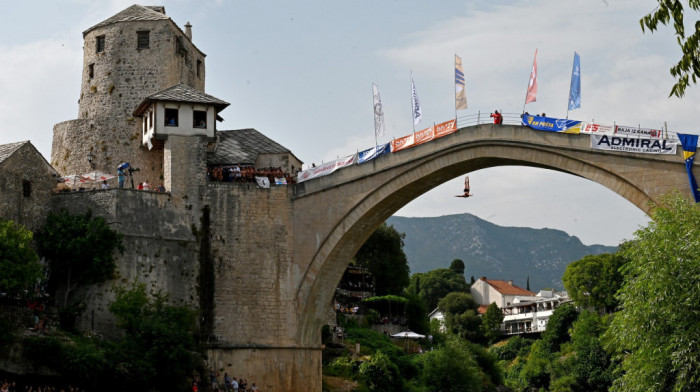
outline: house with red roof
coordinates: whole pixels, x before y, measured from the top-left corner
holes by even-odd
[[[487,306],[495,302],[498,307],[502,309],[513,304],[516,296],[536,296],[536,293],[525,289],[513,284],[512,280],[506,281],[489,279],[482,277],[471,286],[471,294],[473,298],[478,304]]]

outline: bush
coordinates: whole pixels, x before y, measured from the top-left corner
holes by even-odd
[[[479,369],[472,353],[467,343],[456,338],[450,338],[446,344],[438,348],[423,355],[423,383],[430,391],[455,392],[460,392],[470,387],[472,391],[480,392],[482,388]]]
[[[359,380],[365,384],[370,391],[385,391],[402,390],[403,380],[396,365],[390,360],[388,356],[381,351],[377,351],[369,360],[363,362],[359,368]]]

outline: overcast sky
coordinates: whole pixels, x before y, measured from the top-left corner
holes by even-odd
[[[684,99],[667,98],[673,82],[668,70],[681,54],[670,29],[643,35],[638,20],[656,7],[656,0],[610,0],[410,1],[406,0],[304,1],[245,1],[173,0],[143,5],[164,5],[167,13],[178,25],[193,24],[193,41],[206,55],[206,92],[232,104],[221,114],[225,119],[218,129],[254,128],[293,151],[306,164],[330,160],[374,145],[371,82],[378,84],[384,107],[387,132],[383,142],[411,133],[410,73],[412,71],[424,113],[419,129],[454,118],[454,54],[463,58],[469,109],[459,115],[499,111],[521,113],[535,49],[538,49],[539,89],[536,102],[527,105],[526,111],[565,117],[574,50],[581,56],[582,107],[569,113],[569,118],[600,123],[658,128],[667,123],[670,131],[699,133],[700,87],[692,87]],[[77,117],[82,61],[82,31],[133,4],[129,1],[46,0],[3,3],[3,21],[0,28],[0,144],[29,140],[49,159],[53,124]],[[615,193],[591,181],[552,171],[520,167],[498,167],[470,173],[473,199],[453,198],[463,189],[461,176],[432,190],[396,212],[402,216],[435,216],[467,212],[500,225],[561,229],[589,244],[616,245],[649,220],[645,214]],[[693,22],[698,14],[689,14]]]

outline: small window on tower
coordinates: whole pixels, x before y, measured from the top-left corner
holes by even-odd
[[[88,69],[89,78],[91,79],[94,78],[94,62],[93,64],[89,64]]]
[[[31,196],[31,182],[27,180],[23,180],[23,196],[28,198],[29,197]]]
[[[101,36],[96,37],[96,53],[100,53],[104,52],[105,48],[105,36],[103,35]]]
[[[147,49],[150,47],[149,32],[150,31],[140,31],[138,32],[137,33],[137,49]]]
[[[206,118],[207,112],[205,111],[199,111],[195,110],[193,113],[193,127],[196,128],[205,128],[207,127],[206,122]]]
[[[177,127],[178,125],[178,109],[167,109],[166,107],[165,112],[165,126],[173,126]]]
[[[198,59],[196,65],[196,75],[198,78],[201,77],[201,73],[202,61]]]

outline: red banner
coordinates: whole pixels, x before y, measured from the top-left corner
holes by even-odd
[[[430,141],[434,139],[434,126],[425,129],[417,132],[415,134],[415,139],[414,137],[415,143],[413,144],[417,145],[425,143]]]
[[[415,145],[414,136],[413,134],[409,135],[401,138],[395,139],[391,142],[391,147],[392,153],[395,152],[411,147]]]

